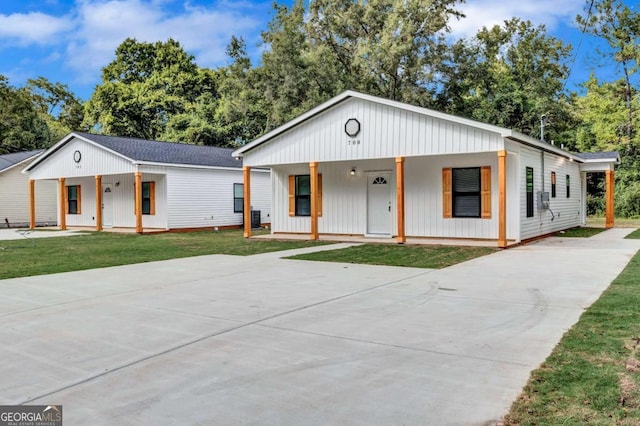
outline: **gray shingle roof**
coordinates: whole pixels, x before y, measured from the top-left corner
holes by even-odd
[[[39,154],[45,150],[36,150],[23,152],[0,155],[0,172],[1,172],[11,167]]]
[[[606,160],[608,159],[613,160],[617,160],[619,157],[619,153],[616,151],[612,151],[608,152],[592,152],[576,153],[575,155],[585,160]]]
[[[135,161],[174,164],[219,167],[242,168],[242,160],[236,160],[232,155],[233,149],[208,146],[193,145],[189,144],[155,141],[134,138],[99,135],[81,132],[73,132],[78,135]]]

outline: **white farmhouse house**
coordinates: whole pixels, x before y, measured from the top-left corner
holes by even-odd
[[[38,199],[35,208],[37,215],[30,217],[30,184],[28,177],[21,173],[22,169],[40,155],[45,150],[36,150],[34,151],[22,152],[0,155],[0,227],[24,227],[31,223],[39,225],[56,225],[57,220],[56,209],[56,184],[52,182],[42,182],[32,188],[31,191],[38,194]]]
[[[24,170],[32,181],[48,181],[57,183],[57,211],[59,227],[64,229],[68,226],[93,228],[98,231],[107,228],[134,228],[137,233],[165,230],[237,227],[242,225],[245,191],[243,181],[242,162],[231,156],[232,149],[164,142],[72,132],[45,152]],[[251,172],[252,178],[251,196],[253,209],[261,214],[260,223],[270,223],[270,174],[268,169],[255,169]]]
[[[553,145],[507,129],[360,93],[347,91],[235,151],[233,155],[243,159],[245,174],[254,167],[269,167],[272,172],[272,233],[309,234],[311,239],[318,239],[320,235],[349,235],[396,238],[401,244],[409,238],[452,238],[490,240],[501,247],[586,223],[586,172],[606,171],[607,187],[607,226],[613,226],[613,181],[614,165],[619,163],[618,153],[573,154]],[[245,235],[250,236],[250,229],[245,229]]]

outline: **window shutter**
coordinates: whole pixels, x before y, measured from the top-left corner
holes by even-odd
[[[77,187],[77,214],[81,214],[81,187],[79,184]]]
[[[69,192],[69,188],[70,187],[66,186],[64,188],[64,202],[65,214],[69,214],[69,200],[68,196]]]
[[[318,211],[317,213],[318,217],[322,217],[322,199],[323,195],[322,182],[322,174],[318,174],[318,186],[317,203],[317,207]]]
[[[452,206],[453,202],[452,197],[452,168],[442,168],[442,177],[443,199],[443,218],[452,218]]]
[[[150,202],[150,215],[155,215],[155,182],[153,181],[149,182]]]
[[[491,219],[491,206],[492,202],[491,191],[491,166],[485,166],[481,168],[481,217]]]
[[[289,178],[288,191],[288,198],[289,216],[292,216],[291,217],[295,216],[295,176],[290,174]]]

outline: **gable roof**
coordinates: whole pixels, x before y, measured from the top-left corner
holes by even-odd
[[[429,109],[387,99],[348,90],[340,94],[266,134],[234,151],[232,155],[236,157],[241,157],[249,151],[288,131],[319,114],[349,99],[359,99],[430,117],[479,129],[498,134],[502,137],[519,143],[531,146],[569,158],[579,162],[584,162],[581,158],[561,148],[509,129]]]
[[[4,171],[28,160],[38,155],[45,150],[41,149],[39,150],[27,151],[8,154],[0,155],[0,173]]]
[[[578,153],[574,154],[587,162],[592,161],[597,161],[599,162],[608,160],[613,162],[620,163],[620,154],[616,151],[610,151],[608,152],[590,152]]]
[[[74,138],[77,138],[104,148],[134,163],[145,164],[157,164],[233,168],[242,168],[242,161],[232,156],[233,149],[209,146],[194,145],[183,143],[165,142],[126,137],[121,137],[105,135],[100,135],[82,132],[72,132],[51,148],[41,157],[29,166],[26,170],[33,170],[44,158],[48,157]]]

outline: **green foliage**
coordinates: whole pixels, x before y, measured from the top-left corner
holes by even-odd
[[[636,425],[640,423],[640,378],[636,370],[640,353],[638,334],[640,327],[640,253],[635,255],[625,269],[595,303],[585,311],[576,325],[568,331],[541,367],[531,373],[529,381],[521,395],[512,406],[504,421],[505,426],[514,425],[597,425],[604,424]]]
[[[53,83],[43,77],[28,80],[26,88],[29,92],[35,107],[41,117],[47,124],[54,142],[60,139],[70,132],[77,130],[88,130],[82,126],[84,112],[82,101],[71,92],[66,85],[57,82]]]
[[[629,218],[640,217],[640,182],[636,181],[624,186],[621,184],[616,185],[615,210],[615,215],[621,217]]]
[[[568,102],[563,96],[563,83],[568,71],[565,63],[570,53],[570,47],[565,45],[559,40],[547,35],[544,26],[534,27],[531,22],[513,18],[502,25],[481,29],[473,39],[457,41],[453,46],[451,58],[442,91],[438,96],[439,107],[450,113],[513,129],[531,136],[540,136],[540,118],[544,114],[551,120],[544,139],[550,140],[565,137],[563,133],[571,129],[573,124]],[[563,140],[568,147],[572,138]]]
[[[297,255],[289,257],[293,259],[352,263],[382,265],[440,269],[478,257],[494,253],[498,249],[486,247],[425,246],[381,244],[364,244],[343,249],[326,251]]]
[[[588,238],[594,235],[596,235],[606,230],[606,228],[579,227],[575,227],[567,230],[561,231],[557,234],[558,237],[571,238]]]
[[[324,244],[318,242],[298,241],[248,240],[243,237],[242,231],[233,230],[216,232],[167,233],[150,235],[120,234],[99,232],[69,237],[55,237],[33,240],[33,244],[25,244],[24,240],[8,241],[0,241],[0,279],[73,271],[186,257],[213,254],[247,255],[319,245]]]
[[[193,56],[187,53],[177,41],[170,39],[165,42],[145,43],[128,38],[117,48],[115,59],[102,70],[102,84],[97,87],[85,109],[85,125],[106,134],[209,145],[225,145],[230,142],[223,139],[215,125],[214,118],[215,111],[209,107],[218,97],[218,73],[198,68]]]
[[[7,79],[0,74],[0,154],[31,150],[48,147],[51,143],[52,139],[51,133],[46,121],[34,106],[29,91],[23,88],[14,88],[9,85]]]

